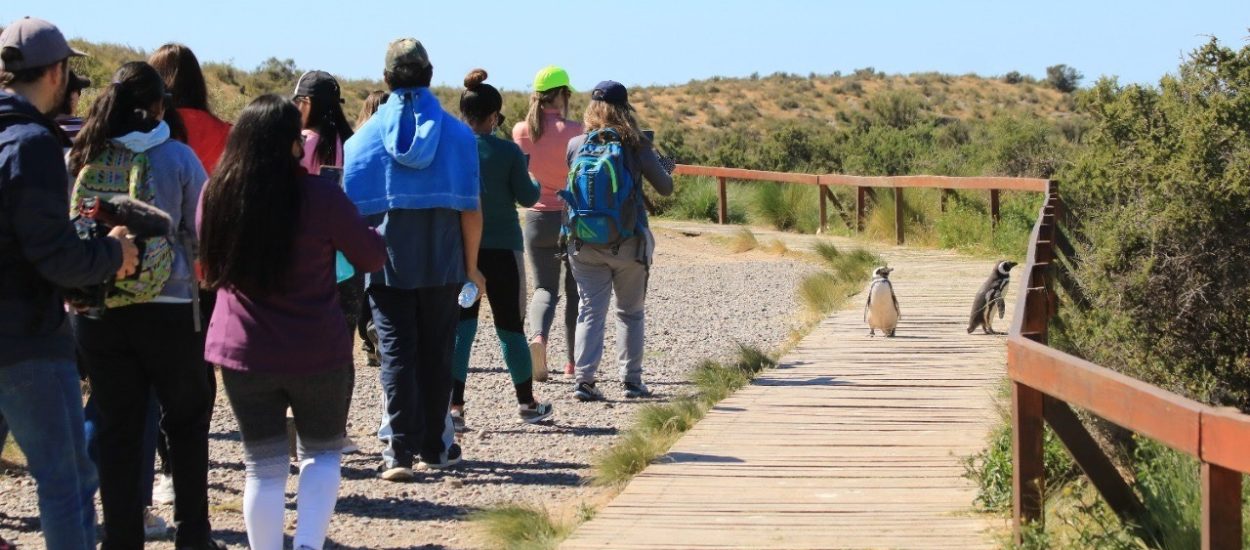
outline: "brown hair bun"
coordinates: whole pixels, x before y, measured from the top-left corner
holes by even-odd
[[[466,76],[464,80],[464,85],[466,89],[473,89],[478,87],[487,79],[488,75],[484,69],[477,68],[470,71]]]

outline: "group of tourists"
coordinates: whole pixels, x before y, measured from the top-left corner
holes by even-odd
[[[563,291],[567,343],[562,369],[579,401],[605,400],[597,379],[611,298],[614,293],[621,394],[628,399],[651,396],[642,378],[645,297],[654,248],[643,200],[643,179],[662,195],[672,193],[672,162],[659,156],[638,124],[624,85],[608,80],[595,86],[581,122],[568,118],[572,90],[567,72],[553,65],[537,72],[528,116],[501,139],[503,97],[480,68],[465,77],[457,116],[446,111],[430,88],[434,67],[421,42],[408,38],[392,41],[384,55],[385,90],[371,93],[354,125],[345,116],[339,82],[322,70],[301,74],[290,97],[264,95],[251,102],[231,125],[212,114],[204,75],[193,51],[180,44],[163,45],[147,60],[124,63],[107,82],[90,82],[70,70],[69,58],[80,56],[52,23],[27,17],[7,25],[0,37],[0,437],[10,430],[36,481],[43,535],[49,549],[137,548],[166,525],[149,507],[171,502],[177,549],[214,549],[207,494],[209,431],[219,377],[241,434],[245,471],[243,511],[251,549],[283,548],[286,480],[292,466],[288,432],[294,427],[299,474],[294,548],[322,549],[339,491],[341,454],[357,447],[345,434],[354,386],[353,339],[379,363],[382,392],[380,479],[412,481],[417,470],[450,468],[463,459],[455,434],[466,430],[465,392],[482,296],[489,302],[498,343],[515,389],[518,421],[536,424],[553,417],[553,406],[538,397],[535,383],[549,379],[550,331]],[[84,116],[76,118],[78,97],[87,87],[100,90]],[[104,511],[98,535],[94,499],[98,489]],[[527,307],[526,265],[535,285]]]

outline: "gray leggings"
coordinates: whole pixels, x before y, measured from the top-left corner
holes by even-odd
[[[525,212],[524,232],[525,252],[535,284],[535,291],[527,313],[527,333],[530,338],[540,335],[547,339],[559,301],[559,288],[563,270],[563,285],[565,297],[564,318],[566,333],[566,356],[568,364],[574,362],[574,341],[578,312],[578,297],[577,285],[567,261],[555,257],[562,251],[558,245],[559,232],[562,224],[563,213],[559,211],[549,212],[538,212],[530,210]]]

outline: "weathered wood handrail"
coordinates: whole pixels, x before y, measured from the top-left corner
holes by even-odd
[[[1056,241],[1063,241],[1059,226],[1064,210],[1057,183],[1051,183],[1031,237],[1022,286],[1008,340],[1008,375],[1012,381],[1013,445],[1013,510],[1016,538],[1019,543],[1025,523],[1041,521],[1045,485],[1042,442],[1044,422],[1052,425],[1060,440],[1116,513],[1124,520],[1138,520],[1143,507],[1079,422],[1072,422],[1069,406],[1079,407],[1131,431],[1149,437],[1202,462],[1202,548],[1206,550],[1242,548],[1242,474],[1250,472],[1250,415],[1202,404],[1047,346],[1047,331],[1058,301],[1054,282],[1063,276],[1056,262]]]
[[[727,180],[758,181],[815,185],[820,187],[819,195],[820,229],[822,233],[827,231],[827,202],[832,202],[841,210],[840,202],[828,187],[840,186],[857,188],[854,224],[847,215],[848,224],[855,231],[863,231],[866,204],[872,188],[894,188],[896,241],[899,245],[905,243],[903,204],[903,188],[927,188],[943,190],[942,201],[944,211],[947,191],[956,189],[989,191],[991,222],[996,226],[999,219],[1000,191],[1024,191],[1045,192],[1048,188],[1048,180],[1038,178],[917,176],[856,176],[837,174],[805,174],[690,165],[677,165],[673,175],[713,177],[718,179],[718,222],[724,224],[728,222]]]

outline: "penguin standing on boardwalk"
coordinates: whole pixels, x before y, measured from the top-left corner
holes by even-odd
[[[985,281],[978,291],[971,310],[969,324],[967,331],[970,335],[978,326],[983,328],[985,334],[998,334],[992,327],[993,311],[997,309],[999,319],[1003,318],[1005,314],[1005,291],[1009,281],[1009,271],[1018,264],[1010,261],[1000,261],[995,267],[989,278]]]
[[[883,266],[876,269],[873,273],[873,278],[868,289],[868,298],[865,307],[865,320],[869,326],[869,336],[875,336],[875,330],[879,329],[883,331],[887,337],[893,337],[900,317],[899,305],[888,276],[894,270],[888,267]]]

